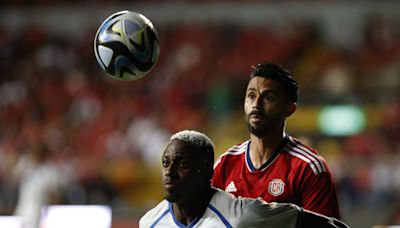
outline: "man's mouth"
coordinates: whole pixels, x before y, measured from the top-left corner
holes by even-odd
[[[259,119],[264,118],[264,115],[260,112],[256,112],[254,111],[250,113],[249,116],[249,120],[250,118],[253,119]]]
[[[164,186],[166,189],[170,189],[175,187],[177,185],[176,182],[168,180],[164,182]]]

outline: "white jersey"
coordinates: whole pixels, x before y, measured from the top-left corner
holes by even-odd
[[[161,201],[157,206],[146,213],[140,220],[139,227],[143,228],[158,227],[156,228],[169,227],[228,227],[250,227],[289,228],[296,227],[297,219],[302,210],[298,207],[292,204],[286,204],[266,203],[263,201],[258,199],[242,198],[236,198],[231,194],[221,190],[217,190],[210,201],[205,212],[201,218],[196,218],[190,225],[186,226],[178,221],[174,215],[172,208],[171,203],[166,200]],[[261,215],[255,217],[253,215]]]

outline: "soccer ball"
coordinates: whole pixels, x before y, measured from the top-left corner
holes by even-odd
[[[125,10],[113,14],[106,19],[100,26],[95,36],[94,43],[94,50],[97,61],[101,68],[112,78],[120,80],[136,80],[141,78],[147,74],[153,67],[158,60],[160,48],[158,34],[151,21],[140,13]]]

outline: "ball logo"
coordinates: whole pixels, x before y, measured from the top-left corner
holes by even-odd
[[[281,195],[284,191],[284,187],[285,183],[280,179],[273,179],[273,180],[269,182],[268,191],[271,195],[276,196],[277,196]]]

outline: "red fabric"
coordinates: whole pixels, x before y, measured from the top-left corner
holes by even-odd
[[[336,193],[331,174],[324,159],[314,150],[291,138],[277,156],[270,161],[267,161],[268,165],[258,170],[251,170],[251,162],[246,161],[246,157],[249,141],[243,143],[232,147],[217,160],[214,169],[214,176],[212,180],[213,186],[227,191],[237,196],[256,198],[261,197],[268,202],[280,202],[293,203],[306,209],[325,215],[340,218],[340,215]]]

